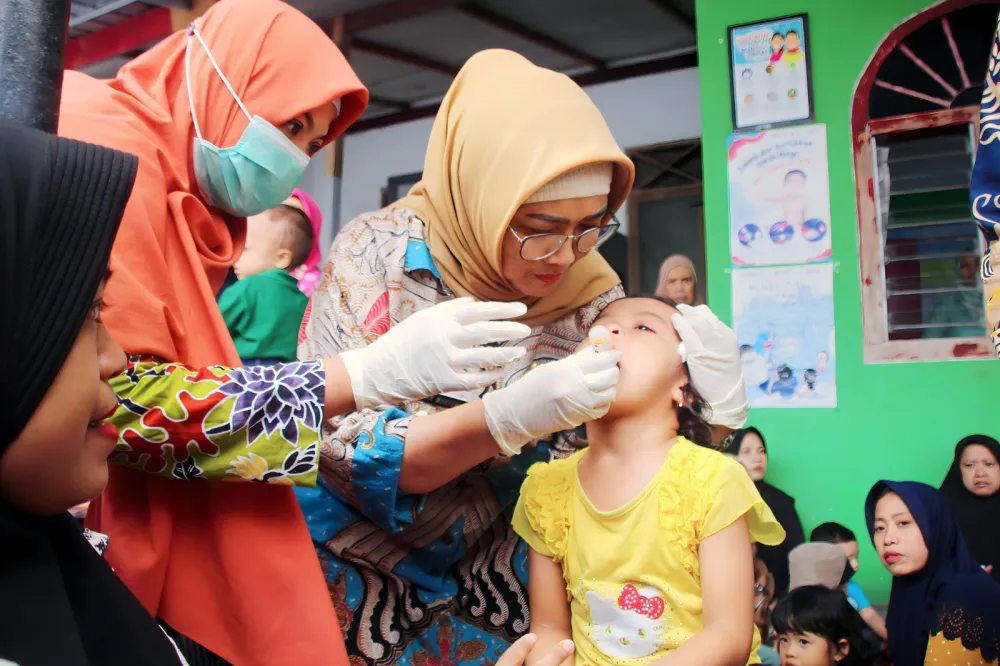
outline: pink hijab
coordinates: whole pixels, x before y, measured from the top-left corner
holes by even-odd
[[[322,256],[320,245],[320,234],[322,227],[322,215],[318,204],[307,193],[300,189],[295,189],[290,198],[298,200],[304,212],[311,222],[314,234],[314,241],[313,246],[304,264],[293,273],[298,279],[298,286],[301,292],[310,297],[322,276],[319,266]]]

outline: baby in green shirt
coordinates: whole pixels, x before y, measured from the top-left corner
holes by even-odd
[[[295,207],[281,204],[247,220],[246,247],[234,267],[238,281],[223,292],[219,298],[220,310],[244,365],[268,365],[296,360],[297,334],[309,299],[301,292],[291,272],[305,262],[314,241],[313,227],[304,212]]]

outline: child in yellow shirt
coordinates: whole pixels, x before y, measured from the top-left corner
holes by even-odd
[[[567,638],[574,640],[576,665],[755,664],[759,637],[753,621],[753,577],[752,540],[771,545],[781,542],[785,534],[740,464],[707,447],[712,437],[703,415],[704,402],[689,381],[672,318],[678,312],[671,301],[655,298],[627,298],[609,304],[595,323],[609,328],[613,348],[622,353],[616,399],[606,416],[587,424],[588,448],[566,459],[535,465],[527,474],[512,524],[529,546],[530,631],[539,638],[528,664],[548,653],[549,647]]]

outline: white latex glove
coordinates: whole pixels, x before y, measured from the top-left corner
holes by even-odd
[[[506,371],[501,367],[525,355],[525,347],[481,347],[485,344],[523,339],[531,335],[530,327],[516,322],[494,321],[523,315],[528,309],[520,302],[476,302],[470,298],[459,298],[424,309],[395,325],[377,340],[366,347],[348,351],[341,354],[350,377],[357,408],[362,409],[414,400],[454,391],[478,390],[502,378]]]
[[[706,305],[694,306],[678,305],[679,314],[673,315],[672,322],[681,339],[680,350],[682,359],[686,360],[691,377],[691,383],[708,404],[711,410],[708,420],[710,424],[736,429],[744,426],[747,418],[748,402],[739,354],[739,347],[735,333],[726,325],[720,321]]]
[[[599,353],[591,346],[566,358],[539,366],[518,381],[502,389],[486,394],[483,399],[487,424],[491,433],[505,455],[516,455],[528,442],[547,434],[576,427],[606,414],[615,398],[619,374],[617,363],[622,353],[614,350]]]

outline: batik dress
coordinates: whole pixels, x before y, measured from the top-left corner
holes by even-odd
[[[330,420],[324,429],[317,488],[297,490],[342,626],[352,664],[454,664],[495,662],[511,640],[528,630],[526,550],[511,528],[510,518],[529,465],[575,451],[584,443],[575,433],[560,433],[512,458],[496,456],[428,495],[407,494],[397,486],[409,419],[480,398],[480,393],[461,393],[403,405],[363,410]],[[306,316],[299,358],[320,359],[369,344],[406,316],[455,297],[441,279],[424,239],[424,224],[408,210],[391,207],[356,219],[339,232]],[[536,364],[569,356],[584,336],[604,305],[624,295],[618,285],[583,308],[546,326],[536,326],[523,344],[529,351],[493,389],[516,380]]]

